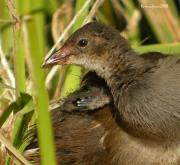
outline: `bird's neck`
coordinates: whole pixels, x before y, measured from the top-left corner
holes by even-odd
[[[106,60],[106,71],[105,71],[103,76],[99,75],[105,79],[110,89],[118,88],[119,89],[125,85],[128,87],[130,86],[132,82],[136,82],[140,81],[140,80],[144,73],[145,73],[151,68],[153,64],[141,57],[135,52],[130,48],[129,47],[126,51],[124,50],[114,51],[116,52],[120,52],[120,55],[114,53],[110,58]]]
[[[131,52],[131,54],[126,55],[124,58],[119,60],[119,62],[117,58],[115,61],[118,64],[113,66],[115,67],[112,69],[111,67],[111,71],[108,75],[108,71],[104,78],[106,80],[107,84],[111,91],[115,104],[116,105],[118,106],[122,100],[132,92],[132,90],[136,88],[144,82],[143,80],[144,78],[152,67],[153,67],[152,64],[147,61],[146,61],[135,53],[133,52]]]

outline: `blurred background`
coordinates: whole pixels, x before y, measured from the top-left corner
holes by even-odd
[[[86,71],[82,68],[75,66],[54,67],[50,69],[42,69],[41,65],[45,57],[49,55],[56,48],[60,47],[67,38],[72,33],[84,24],[90,21],[99,21],[118,29],[122,36],[128,39],[133,48],[140,53],[152,51],[162,52],[167,54],[180,55],[180,0],[0,0],[0,115],[0,122],[1,130],[0,134],[8,140],[9,144],[5,144],[0,136],[1,144],[8,145],[13,145],[19,152],[23,152],[27,142],[23,140],[29,126],[37,120],[38,125],[39,139],[42,143],[41,148],[42,152],[48,149],[51,154],[43,162],[53,161],[54,157],[53,150],[53,141],[50,120],[48,112],[49,105],[55,106],[56,100],[65,97],[79,87],[82,78]],[[1,145],[0,164],[10,164],[11,162],[4,150],[3,145]],[[44,144],[48,144],[44,148]],[[5,157],[6,155],[6,159],[1,159]],[[42,132],[46,129],[45,133]]]

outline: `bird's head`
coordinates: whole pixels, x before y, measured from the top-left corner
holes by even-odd
[[[117,45],[119,45],[119,41],[123,40],[124,42],[124,38],[119,35],[118,31],[115,30],[110,27],[104,25],[100,23],[94,22],[85,25],[81,28],[72,34],[69,39],[65,42],[63,46],[54,53],[48,58],[45,61],[43,65],[44,67],[48,66],[59,65],[73,64],[81,66],[90,70],[93,70],[97,72],[105,72],[106,68],[109,67],[108,64],[112,59],[113,53],[112,53]]]

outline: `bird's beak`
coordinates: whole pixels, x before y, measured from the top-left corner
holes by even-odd
[[[57,51],[51,55],[49,56],[51,57],[46,58],[43,63],[42,66],[44,68],[56,65],[62,65],[67,64],[68,59],[70,55],[70,51],[68,49],[61,47],[63,48],[61,48]]]

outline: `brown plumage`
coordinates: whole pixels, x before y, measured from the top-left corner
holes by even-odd
[[[55,137],[57,158],[58,158],[58,164],[65,165],[65,164],[84,165],[107,164],[111,164],[107,148],[104,141],[107,133],[111,127],[114,132],[116,125],[111,112],[112,106],[111,104],[105,106],[103,105],[107,103],[103,99],[111,101],[111,97],[108,93],[107,88],[104,81],[99,78],[93,73],[88,73],[85,77],[81,88],[77,91],[69,95],[61,106],[51,111],[52,118]],[[39,165],[40,163],[39,149],[38,145],[36,128],[35,127],[30,130],[28,138],[30,139],[30,144],[26,149],[24,154],[28,160],[33,162]],[[99,99],[99,102],[95,102],[96,106],[102,107],[97,110],[92,111],[87,111],[88,107],[80,106],[77,105],[77,101],[88,97],[92,101],[90,105],[90,110],[95,106],[91,106],[93,102],[93,98],[97,98],[96,94],[101,95],[102,100]]]
[[[109,150],[113,159],[110,163],[114,164],[180,164],[179,160],[180,154],[179,150],[180,128],[180,60],[176,57],[167,55],[163,58],[159,58],[159,53],[152,53],[148,55],[154,56],[152,60],[148,60],[144,57],[140,56],[131,48],[126,40],[115,30],[109,27],[99,23],[89,23],[74,33],[65,43],[63,47],[46,60],[44,66],[59,64],[74,64],[82,66],[97,73],[101,77],[105,80],[111,92],[116,110],[116,120],[120,126],[114,133],[114,137],[110,140],[113,147],[113,151]],[[116,147],[113,142],[116,138]],[[126,135],[126,139],[122,137]]]

